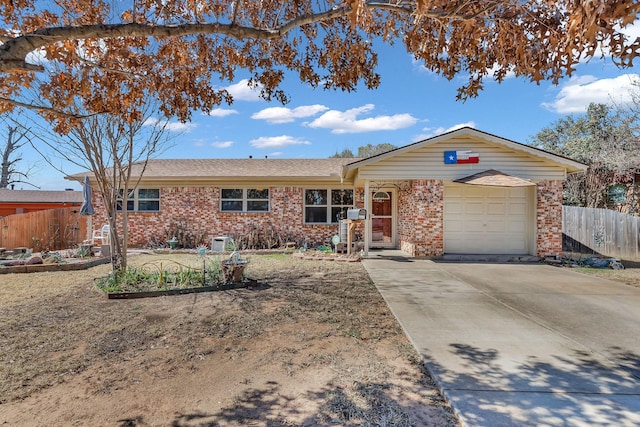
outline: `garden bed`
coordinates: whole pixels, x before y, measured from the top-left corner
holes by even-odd
[[[107,257],[96,257],[92,258],[74,258],[66,259],[62,262],[58,263],[44,264],[24,264],[20,265],[4,266],[0,268],[0,274],[25,273],[47,272],[84,270],[95,266],[109,263],[110,259]]]
[[[136,266],[128,266],[125,271],[116,275],[111,274],[97,281],[97,287],[107,295],[108,299],[126,299],[176,295],[217,291],[253,287],[257,285],[257,281],[245,277],[244,271],[248,263],[248,259],[241,259],[239,253],[235,252],[227,258],[216,255],[212,256],[205,253],[191,254],[182,254],[180,261],[163,256]]]
[[[251,280],[241,281],[243,282],[216,285],[214,286],[204,286],[184,288],[177,288],[160,290],[148,291],[118,292],[107,292],[107,299],[127,299],[146,298],[164,296],[181,295],[195,293],[199,293],[221,291],[245,288],[256,289],[261,287],[256,280]]]

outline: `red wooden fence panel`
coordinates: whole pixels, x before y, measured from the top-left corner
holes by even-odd
[[[60,208],[6,216],[0,219],[0,246],[7,249],[22,247],[32,248],[35,253],[45,250],[51,251],[65,249],[74,248],[88,238],[87,233],[87,225],[88,217],[79,215],[78,208]]]

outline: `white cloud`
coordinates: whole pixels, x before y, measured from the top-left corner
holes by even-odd
[[[288,146],[293,145],[310,145],[311,143],[306,140],[286,135],[280,135],[282,136],[268,137],[261,137],[250,141],[250,145],[256,148],[276,148]]]
[[[627,37],[627,43],[633,42],[636,38],[640,37],[640,21],[635,21],[634,23],[623,28],[617,25],[613,28],[618,31]],[[608,46],[604,46],[600,44],[596,48],[592,56],[588,57],[583,53],[579,59],[579,62],[586,63],[592,59],[598,59],[602,57],[612,57],[611,52]]]
[[[220,142],[215,142],[211,143],[211,146],[217,148],[229,148],[235,143],[232,141],[218,141]]]
[[[310,117],[324,111],[328,110],[328,107],[317,104],[313,104],[315,105],[301,106],[292,109],[284,107],[276,107],[266,108],[252,115],[250,118],[260,120],[265,120],[270,123],[275,124],[287,123],[295,121],[296,119]]]
[[[261,101],[260,94],[260,86],[253,88],[249,86],[249,79],[243,79],[237,83],[230,85],[225,88],[233,97],[235,102],[239,100],[245,101]]]
[[[640,37],[640,22],[638,21],[634,21],[634,23],[625,27],[626,28],[621,28],[619,31],[624,34],[630,39],[628,40],[634,40],[639,37]]]
[[[415,124],[419,120],[409,114],[398,114],[390,116],[380,116],[358,119],[358,116],[372,111],[375,107],[373,104],[367,104],[360,107],[344,111],[332,110],[326,112],[316,119],[306,125],[313,128],[325,128],[332,129],[332,133],[336,134],[353,133],[359,133],[386,130],[394,130],[409,127]]]
[[[188,122],[190,123],[173,122],[161,121],[157,119],[149,117],[144,124],[146,126],[164,126],[166,125],[165,129],[170,132],[176,132],[185,133],[189,132],[198,126],[194,123]]]
[[[457,130],[465,127],[476,128],[476,123],[472,121],[468,122],[460,123],[454,125],[447,128],[442,127],[432,128],[426,127],[423,129],[423,133],[420,134],[415,137],[415,141],[420,141],[434,137],[439,135]]]
[[[617,25],[613,28],[627,37],[627,43],[630,43],[636,40],[640,35],[640,22],[636,21],[634,23],[623,28]],[[611,52],[608,46],[603,47],[599,45],[593,55],[594,58],[599,58],[602,56],[609,57],[611,56]],[[586,62],[583,57],[580,62]]]
[[[270,157],[276,157],[281,156],[285,153],[278,151],[270,153],[267,155]]]
[[[167,130],[173,132],[189,132],[197,126],[195,123],[169,122],[166,127]]]
[[[25,58],[25,62],[31,64],[40,65],[44,65],[48,63],[48,59],[46,57],[46,53],[44,49],[38,49],[27,53],[27,54]]]
[[[543,107],[554,112],[561,114],[582,113],[586,112],[587,108],[590,103],[614,104],[626,104],[631,102],[632,81],[640,79],[640,74],[624,74],[615,78],[599,79],[593,76],[585,76],[572,78],[569,82],[562,86],[555,100],[550,103],[542,103]]]
[[[228,116],[234,114],[238,114],[238,111],[233,109],[229,109],[217,108],[211,111],[208,115],[212,117],[218,117],[220,118]]]
[[[504,77],[505,80],[513,78],[516,78],[515,73],[511,68],[509,69],[508,69]],[[496,64],[494,64],[492,68],[488,69],[489,76],[493,77],[500,67]]]

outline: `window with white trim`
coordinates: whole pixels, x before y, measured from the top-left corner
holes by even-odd
[[[269,189],[244,189],[240,188],[232,189],[227,189],[223,188],[221,191],[221,195],[220,210],[224,212],[269,212]]]
[[[127,211],[150,212],[158,212],[160,209],[160,189],[148,189],[140,188],[138,189],[129,191],[129,196],[126,201]],[[119,196],[116,207],[117,211],[122,211],[123,201],[123,190],[119,190]]]
[[[346,210],[353,207],[354,203],[354,193],[352,189],[305,189],[304,207],[305,223],[312,224],[323,224],[337,223],[341,213],[346,218]]]

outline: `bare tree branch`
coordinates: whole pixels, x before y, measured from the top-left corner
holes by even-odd
[[[18,183],[24,183],[37,188],[39,188],[28,181],[33,165],[21,170],[23,159],[18,152],[23,146],[29,142],[27,134],[30,131],[20,124],[16,122],[12,117],[4,120],[6,124],[6,139],[4,144],[0,149],[0,156],[1,160],[0,169],[0,188],[7,188],[12,185]]]
[[[138,120],[129,120],[106,114],[89,116],[78,121],[66,135],[57,135],[43,128],[43,134],[38,136],[39,140],[52,151],[48,155],[32,144],[52,165],[51,159],[57,157],[91,172],[91,184],[104,206],[104,210],[111,229],[112,261],[114,272],[126,268],[127,259],[126,254],[128,242],[127,197],[123,196],[136,189],[140,178],[131,180],[131,166],[141,164],[144,171],[147,161],[169,146],[172,136],[168,134],[168,121],[147,120],[158,114],[158,103],[150,99],[143,107],[143,113]]]
[[[30,110],[40,111],[47,112],[72,119],[82,119],[102,114],[104,113],[77,114],[70,113],[51,107],[47,106],[30,104],[19,101],[9,98],[4,97],[0,97],[0,102],[4,102],[16,106],[26,108]]]

